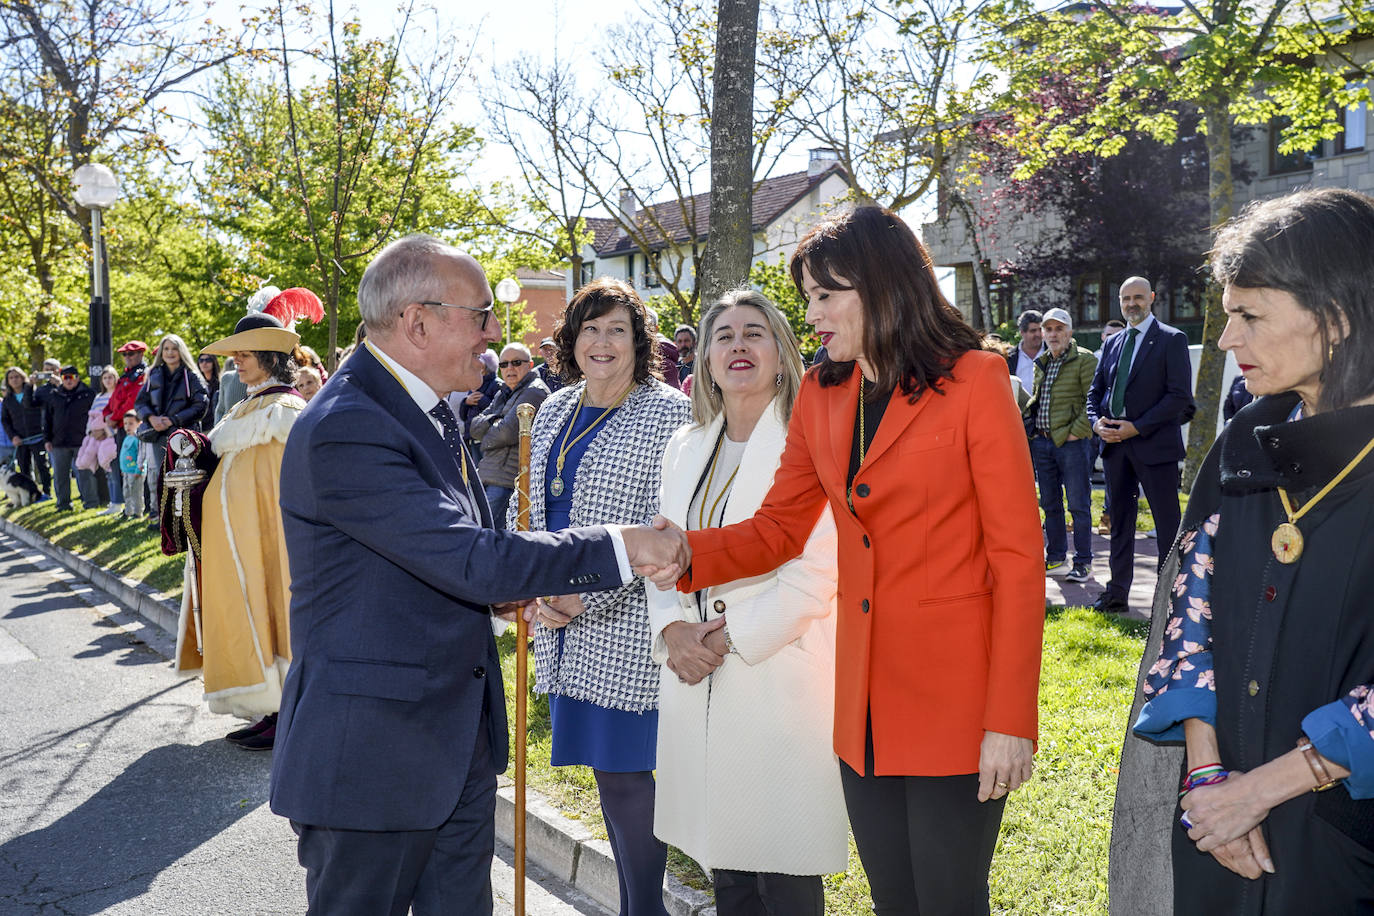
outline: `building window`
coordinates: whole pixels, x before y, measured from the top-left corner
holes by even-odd
[[[595,261],[583,260],[580,265],[578,287],[584,286],[595,278]]]
[[[1291,123],[1287,117],[1274,118],[1270,123],[1268,143],[1270,166],[1270,174],[1283,174],[1310,170],[1314,161],[1320,154],[1320,144],[1308,150],[1301,150],[1290,153],[1281,153],[1278,148],[1283,139],[1283,133]]]
[[[626,281],[631,287],[635,286],[635,261],[636,255],[632,253],[626,256]]]
[[[1367,144],[1367,129],[1369,102],[1361,102],[1347,108],[1342,115],[1342,132],[1336,139],[1336,154],[1364,150]],[[1347,88],[1356,89],[1365,84],[1349,84]]]
[[[1091,325],[1102,321],[1101,283],[1099,279],[1085,279],[1080,286],[1078,301],[1078,320],[1080,325]]]
[[[661,276],[659,272],[661,261],[661,252],[655,251],[646,256],[646,265],[644,275],[644,286],[649,287],[656,288],[661,286]]]
[[[1180,282],[1173,284],[1170,288],[1170,296],[1171,316],[1173,320],[1196,320],[1202,318],[1203,289],[1195,283]]]

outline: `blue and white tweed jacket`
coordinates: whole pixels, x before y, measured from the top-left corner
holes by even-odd
[[[536,690],[636,713],[658,708],[659,666],[650,658],[651,637],[644,580],[638,578],[623,588],[580,595],[586,610],[564,628],[563,655],[559,659],[557,630],[535,627]],[[573,479],[572,526],[648,523],[658,511],[662,455],[672,434],[691,419],[690,400],[679,391],[653,378],[637,386],[594,438],[584,454]],[[545,530],[546,465],[555,440],[568,422],[585,387],[585,381],[552,394],[540,408],[533,427],[530,464],[531,530]],[[517,506],[513,499],[508,510],[509,528],[514,528]]]

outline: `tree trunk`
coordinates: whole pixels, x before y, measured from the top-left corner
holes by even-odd
[[[752,217],[753,167],[753,106],[756,40],[759,14],[759,0],[718,0],[716,56],[714,73],[711,127],[711,195],[710,224],[702,270],[697,283],[698,301],[711,303],[728,290],[747,283],[753,252]]]
[[[960,192],[950,192],[949,202],[959,213],[965,223],[973,254],[972,272],[974,281],[975,298],[982,317],[984,334],[990,333],[996,329],[992,317],[990,289],[983,266],[985,260],[981,244],[978,238],[971,208],[966,198]]]
[[[1183,481],[1184,488],[1189,489],[1214,439],[1221,398],[1226,355],[1217,346],[1226,321],[1221,301],[1222,291],[1216,284],[1209,281],[1206,289],[1202,349],[1194,396],[1198,410],[1191,421]],[[1211,226],[1218,227],[1234,215],[1234,190],[1232,174],[1233,126],[1228,104],[1216,103],[1203,110],[1207,131],[1206,141],[1209,159],[1209,213]]]

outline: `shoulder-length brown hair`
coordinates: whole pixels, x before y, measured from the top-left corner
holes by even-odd
[[[582,327],[587,321],[602,317],[618,306],[626,307],[631,317],[632,333],[634,344],[634,382],[642,383],[652,376],[661,380],[660,357],[656,341],[648,332],[644,304],[632,286],[622,280],[603,276],[591,281],[578,290],[564,312],[563,320],[554,334],[554,339],[558,349],[559,376],[570,386],[582,379],[584,373],[574,357],[574,345]]]
[[[898,389],[914,403],[928,388],[938,393],[941,379],[951,378],[953,365],[966,351],[981,349],[981,339],[940,291],[928,253],[903,220],[894,213],[878,206],[861,206],[829,218],[812,229],[800,242],[788,266],[795,285],[805,298],[801,272],[804,265],[816,283],[829,290],[857,290],[863,310],[863,353],[876,376],[871,398],[885,398]],[[821,386],[840,385],[850,378],[855,363],[828,360],[816,369]]]

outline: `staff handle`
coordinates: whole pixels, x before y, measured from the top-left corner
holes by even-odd
[[[526,812],[526,757],[528,698],[528,625],[521,612],[517,617],[515,690],[516,696],[515,755],[514,874],[514,916],[525,916]],[[516,479],[517,517],[516,531],[528,531],[530,526],[530,466],[532,425],[537,408],[527,403],[516,407],[519,429],[519,461]]]

